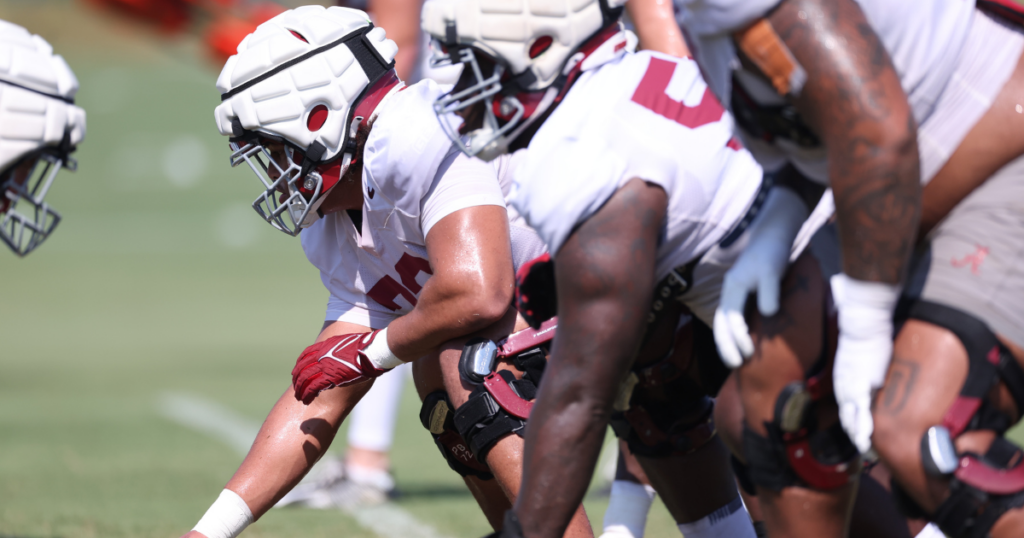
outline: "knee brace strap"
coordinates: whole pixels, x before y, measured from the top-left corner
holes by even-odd
[[[983,321],[963,311],[937,303],[918,300],[910,306],[909,317],[942,327],[954,333],[964,346],[969,358],[968,374],[960,394],[944,418],[943,423],[953,438],[970,429],[991,429],[1001,434],[1011,425],[1010,418],[988,406],[985,398],[994,384],[1000,380],[1005,383],[1019,410],[1024,413],[1024,371],[1009,351]]]
[[[487,465],[480,462],[476,459],[465,441],[455,428],[453,418],[452,406],[446,392],[440,390],[431,393],[425,398],[420,412],[420,419],[422,424],[431,434],[436,444],[442,453],[450,468],[462,476],[475,476],[485,481],[494,478]]]
[[[942,468],[948,466],[933,461],[944,457],[933,455],[933,451],[955,453],[951,439],[937,431],[942,427],[933,427],[926,433],[922,442],[922,456],[926,471],[933,475],[951,474],[950,494],[931,517],[945,533],[954,538],[984,538],[999,518],[1008,510],[1024,506],[1024,454],[1019,447],[1001,437],[997,437],[984,455],[966,454],[958,455],[952,473],[944,473]],[[921,514],[925,512],[903,491],[901,507],[909,514]]]
[[[619,438],[625,440],[633,453],[648,458],[664,458],[692,453],[709,442],[716,434],[713,418],[713,399],[703,396],[693,404],[692,410],[685,413],[691,417],[693,412],[702,412],[697,420],[676,419],[664,426],[665,422],[656,420],[642,405],[631,405],[627,411],[614,413],[611,423],[613,430]]]
[[[510,359],[517,369],[526,373],[535,385],[539,385],[541,375],[546,364],[546,356],[542,347],[553,339],[557,326],[557,317],[544,322],[538,329],[529,328],[512,334],[497,343],[484,338],[475,338],[468,341],[464,346],[458,365],[461,379],[468,384],[476,385],[484,382],[484,378],[494,372],[498,359]]]
[[[856,450],[838,423],[827,429],[810,432],[805,431],[798,435],[786,434],[774,423],[766,423],[769,433],[768,437],[761,436],[745,425],[743,433],[743,451],[750,470],[750,478],[754,484],[776,491],[793,486],[804,486],[819,490],[830,490],[846,485],[860,468]]]
[[[950,483],[950,496],[941,504],[932,518],[942,531],[952,538],[986,538],[994,525],[1003,514],[1010,510],[1024,506],[1024,492],[1007,495],[993,495],[955,479]]]
[[[525,400],[535,398],[536,388],[529,380],[516,380],[511,372],[503,370],[490,375],[485,378],[484,384],[473,389],[466,404],[457,409],[454,416],[455,427],[467,442],[478,460],[483,462],[490,449],[502,438],[511,433],[516,433],[520,435],[526,424],[525,417],[516,416],[504,406],[507,406],[517,413],[523,414],[525,404],[533,404]]]

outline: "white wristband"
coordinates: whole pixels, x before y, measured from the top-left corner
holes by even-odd
[[[830,281],[835,302],[838,312],[840,330],[854,338],[875,336],[879,330],[889,331],[891,337],[892,323],[892,316],[902,288],[897,285],[857,280],[841,273],[832,277]]]
[[[248,526],[253,522],[253,515],[244,500],[236,493],[225,488],[192,530],[199,532],[209,538],[235,538]]]
[[[388,346],[387,339],[387,327],[379,332],[369,346],[362,351],[374,366],[379,369],[386,370],[394,368],[400,365],[404,362],[395,355]]]
[[[873,349],[881,342],[888,343],[889,348],[876,350],[886,356],[877,358],[885,365],[889,363],[893,333],[892,317],[901,292],[901,286],[874,282],[869,282],[853,279],[841,273],[830,278],[838,315],[838,326],[841,338],[847,345],[870,346],[862,351]],[[873,388],[879,388],[884,380],[885,368],[881,368],[869,379]],[[873,350],[868,356],[875,355]]]

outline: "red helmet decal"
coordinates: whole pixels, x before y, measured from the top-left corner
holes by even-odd
[[[328,117],[329,111],[326,105],[321,104],[314,107],[310,112],[307,119],[307,127],[309,131],[314,132],[319,131],[325,123]]]
[[[553,37],[546,35],[537,38],[529,47],[529,58],[534,59],[547,50],[553,44]]]

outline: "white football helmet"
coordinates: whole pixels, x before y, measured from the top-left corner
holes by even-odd
[[[76,164],[70,155],[85,136],[85,112],[73,104],[79,83],[62,57],[54,54],[51,46],[40,36],[30,34],[24,27],[0,20],[0,239],[21,257],[28,254],[46,239],[59,223],[61,217],[44,200],[59,170],[64,166],[74,171]]]
[[[384,29],[374,27],[365,12],[339,7],[306,6],[284,12],[262,24],[238,45],[238,53],[228,59],[216,84],[223,98],[214,115],[221,134],[230,136],[232,167],[246,162],[263,182],[263,191],[252,205],[257,212],[276,228],[294,237],[319,218],[319,206],[349,167],[356,152],[355,135],[360,126],[367,127],[382,99],[403,87],[393,68],[398,45],[386,38]],[[284,157],[273,158],[267,144],[284,144]]]
[[[580,72],[595,67],[620,56],[631,42],[635,48],[635,36],[625,31],[619,20],[625,0],[429,0],[423,7],[421,22],[423,30],[432,37],[433,65],[464,64],[462,78],[452,91],[435,102],[435,112],[440,116],[464,110],[483,101],[482,126],[456,132],[446,120],[441,122],[452,141],[466,154],[489,160],[508,151],[510,144],[563,97]]]

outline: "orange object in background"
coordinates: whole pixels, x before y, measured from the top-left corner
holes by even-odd
[[[187,31],[194,21],[209,21],[202,33],[205,44],[214,61],[220,64],[236,52],[237,46],[245,36],[254,31],[258,25],[286,10],[282,5],[267,1],[255,3],[242,0],[83,0],[94,8],[120,13],[144,23],[154,25],[166,34],[173,35]]]
[[[86,3],[100,9],[107,9],[121,13],[157,26],[163,31],[172,34],[181,32],[186,28],[192,17],[191,8],[196,0],[86,0]]]
[[[208,49],[217,61],[223,63],[230,56],[235,54],[239,43],[262,23],[286,10],[283,6],[269,2],[265,2],[256,5],[250,9],[244,18],[228,15],[219,16],[212,21],[205,32],[205,40]]]

